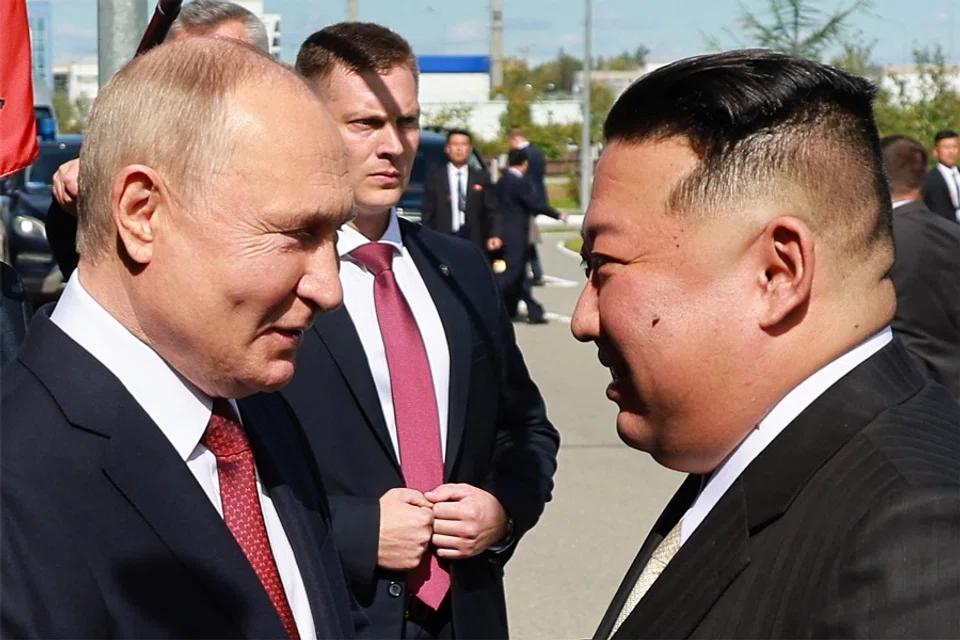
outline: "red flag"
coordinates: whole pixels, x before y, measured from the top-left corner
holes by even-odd
[[[25,0],[0,0],[0,23],[3,34],[0,38],[0,178],[28,166],[39,154],[33,100],[30,38]]]

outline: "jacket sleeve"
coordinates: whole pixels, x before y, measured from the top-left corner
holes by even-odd
[[[956,222],[955,211],[950,195],[949,191],[942,176],[935,167],[927,175],[923,189],[923,200],[929,210],[952,222]]]
[[[544,200],[538,197],[531,183],[525,180],[523,181],[518,181],[517,194],[518,199],[526,210],[533,216],[540,214],[559,220],[561,216],[560,212],[553,208]]]
[[[485,171],[482,173],[484,189],[484,202],[483,204],[487,221],[487,238],[491,237],[502,238],[503,228],[502,217],[499,208],[499,201],[497,193],[497,188]]]
[[[77,231],[77,218],[62,209],[54,199],[47,213],[46,229],[48,241],[52,252],[65,282],[69,278],[78,265],[79,257],[76,249]]]

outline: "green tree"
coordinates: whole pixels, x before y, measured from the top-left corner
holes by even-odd
[[[66,91],[59,90],[54,92],[53,99],[53,107],[60,133],[82,133],[86,123],[92,103],[90,99],[83,95],[71,102]]]
[[[472,107],[468,105],[448,105],[424,118],[423,128],[444,129],[456,128],[463,129],[468,129],[468,125],[472,111]]]
[[[741,3],[741,15],[737,24],[747,40],[745,44],[730,31],[726,30],[741,47],[749,45],[776,50],[799,57],[821,60],[826,50],[842,42],[848,33],[850,19],[856,14],[870,10],[873,4],[872,0],[853,0],[845,7],[829,13],[818,8],[816,0],[767,0],[766,15],[750,11]],[[708,43],[712,48],[725,49],[716,38],[709,38]]]

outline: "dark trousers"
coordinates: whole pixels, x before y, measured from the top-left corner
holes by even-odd
[[[412,597],[409,599],[404,627],[404,640],[452,640],[453,636],[451,609],[448,596],[438,610],[434,611],[417,599]]]
[[[501,290],[506,308],[512,320],[516,318],[518,305],[521,300],[526,304],[528,319],[532,322],[540,322],[544,317],[545,311],[542,305],[534,299],[532,292],[532,282],[526,270],[526,262],[521,259],[515,259],[511,266],[511,260],[507,259],[507,269],[500,277]]]
[[[543,281],[544,273],[538,254],[537,244],[529,244],[528,259],[532,273],[533,281]]]

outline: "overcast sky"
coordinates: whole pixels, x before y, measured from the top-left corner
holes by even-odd
[[[651,49],[650,61],[667,61],[706,51],[706,36],[724,34],[724,27],[735,27],[741,4],[734,0],[594,0],[593,55],[611,55],[643,45]],[[385,24],[409,39],[418,54],[488,54],[490,0],[358,0],[360,19]],[[875,59],[882,64],[910,63],[914,46],[939,44],[954,62],[960,61],[960,43],[957,39],[960,0],[876,0],[872,14],[858,17],[854,24],[870,40],[876,40]],[[504,54],[531,58],[536,61],[553,57],[561,47],[573,55],[581,56],[583,45],[584,0],[504,0]],[[282,59],[292,62],[299,44],[313,31],[346,18],[346,0],[265,0],[265,11],[281,14]],[[96,55],[97,0],[53,0],[54,58],[58,62]],[[814,0],[817,6],[828,12],[848,4],[837,0]],[[743,0],[742,5],[762,12],[768,0]],[[152,13],[157,0],[143,0],[146,13]]]

